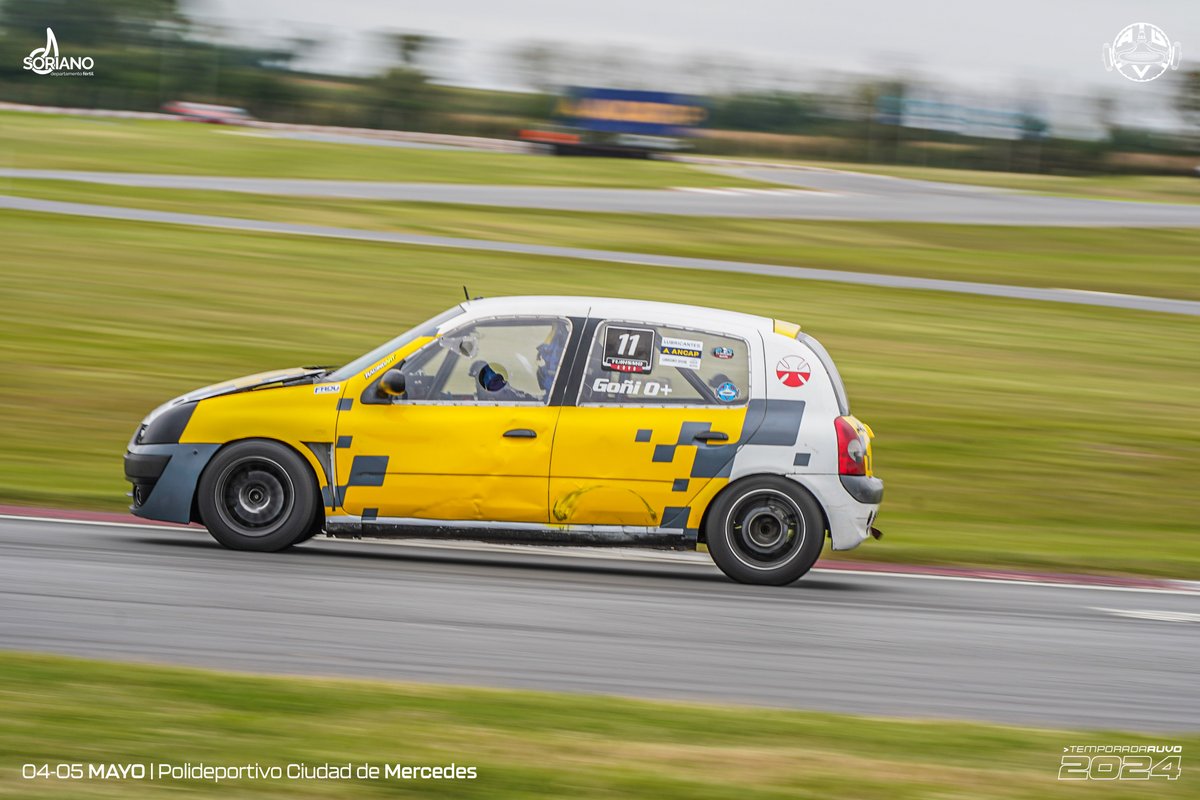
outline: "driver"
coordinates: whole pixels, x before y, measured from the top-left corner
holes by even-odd
[[[513,387],[508,380],[508,370],[501,363],[478,360],[472,364],[469,372],[476,380],[476,398],[480,400],[531,400],[535,398]]]

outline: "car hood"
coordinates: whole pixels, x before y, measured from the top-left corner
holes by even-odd
[[[327,368],[296,367],[258,373],[229,380],[196,389],[173,399],[155,409],[145,418],[144,423],[148,424],[157,416],[168,408],[184,403],[193,402],[228,394],[255,389],[272,384],[309,376],[316,377],[326,372]]]
[[[258,373],[233,379],[197,389],[176,399],[180,402],[192,402],[230,393],[252,389],[287,380],[309,376],[314,377],[328,370],[322,368],[318,369],[298,367],[297,368],[283,369]]]

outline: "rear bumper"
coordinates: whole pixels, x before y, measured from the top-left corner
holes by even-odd
[[[882,480],[873,476],[855,476],[841,475],[840,480],[843,487],[850,496],[860,503],[877,506],[882,501],[884,485]]]
[[[878,477],[799,474],[787,476],[808,489],[824,509],[828,523],[832,550],[849,550],[856,547],[869,537],[878,512],[883,493],[883,482]]]

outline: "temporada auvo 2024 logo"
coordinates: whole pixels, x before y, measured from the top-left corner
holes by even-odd
[[[39,75],[66,76],[93,76],[94,60],[89,56],[60,57],[58,44],[52,28],[46,27],[46,42],[44,47],[35,49],[23,61],[23,68]]]

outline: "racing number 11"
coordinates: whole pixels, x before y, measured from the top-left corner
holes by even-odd
[[[636,334],[621,333],[619,337],[618,355],[624,356],[631,355],[637,351],[638,343],[640,339],[640,334]]]

